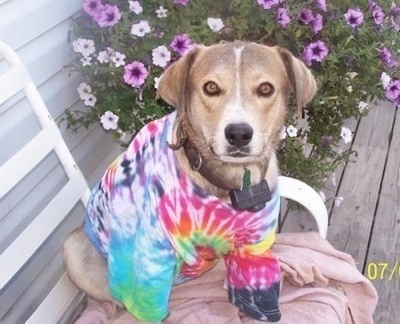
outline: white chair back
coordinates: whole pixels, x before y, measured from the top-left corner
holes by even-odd
[[[35,254],[78,202],[82,202],[85,206],[90,195],[90,191],[87,183],[63,139],[59,129],[54,121],[36,87],[32,81],[29,73],[17,55],[7,44],[0,42],[0,56],[8,65],[9,69],[4,73],[0,75],[0,106],[20,92],[27,100],[39,122],[41,130],[15,154],[0,166],[0,201],[42,161],[52,152],[56,154],[64,170],[68,180],[64,186],[54,197],[33,219],[24,229],[3,251],[0,255],[0,295],[5,287],[11,284],[14,278]],[[78,293],[76,289],[64,274],[33,314],[27,323],[50,323],[57,322],[58,318],[62,311]]]

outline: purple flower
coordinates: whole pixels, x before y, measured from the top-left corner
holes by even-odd
[[[329,51],[324,42],[319,40],[319,41],[314,42],[309,44],[302,54],[302,58],[304,62],[308,65],[312,65],[312,61],[321,62],[327,56]]]
[[[385,14],[383,10],[378,6],[376,6],[372,11],[372,15],[376,24],[380,25],[384,22],[385,16]]]
[[[319,33],[323,28],[323,16],[321,14],[317,14],[312,22],[313,32],[315,35]]]
[[[394,102],[399,106],[400,104],[400,80],[396,79],[393,79],[389,84],[386,89],[386,98]]]
[[[189,0],[174,0],[174,4],[179,4],[185,6],[188,4]]]
[[[124,68],[124,74],[123,78],[126,83],[131,85],[134,87],[138,87],[142,85],[145,81],[148,75],[148,72],[143,63],[138,61],[135,61],[130,64],[126,65]]]
[[[314,0],[314,5],[319,9],[325,12],[327,11],[327,7],[326,2],[325,0]]]
[[[291,20],[286,9],[281,7],[282,8],[278,8],[276,18],[281,27],[286,28],[288,24],[289,24]]]
[[[393,7],[391,10],[391,14],[392,16],[390,18],[391,24],[394,29],[399,32],[400,30],[400,7]]]
[[[378,6],[379,5],[375,4],[377,3],[371,0],[368,0],[368,4],[367,8],[371,10],[372,10]]]
[[[324,148],[330,147],[329,146],[332,140],[332,136],[328,135],[325,135],[321,136],[321,143]]]
[[[315,18],[312,10],[310,9],[302,9],[300,13],[299,18],[300,22],[301,22],[306,25],[307,25],[313,22]]]
[[[354,28],[361,24],[363,22],[364,16],[364,15],[359,8],[355,8],[357,9],[350,9],[344,14],[347,24]]]
[[[385,46],[383,46],[380,50],[380,57],[385,64],[391,68],[395,68],[397,66],[397,62],[391,51]]]
[[[121,14],[117,6],[106,4],[103,8],[97,21],[98,25],[101,27],[107,27],[115,25],[120,19],[121,18]]]
[[[170,46],[171,48],[182,56],[188,51],[192,48],[193,44],[190,38],[185,34],[179,34],[177,35],[176,35],[170,44]]]
[[[267,10],[274,6],[274,5],[278,5],[280,2],[280,0],[257,0],[258,4],[262,6],[263,8],[263,9]]]
[[[99,18],[104,6],[101,1],[102,0],[84,0],[82,7],[85,12],[95,20],[97,21]]]
[[[391,14],[394,16],[399,16],[400,14],[400,7],[393,7],[391,10]]]
[[[384,12],[380,6],[373,1],[369,0],[368,3],[368,9],[370,9],[373,17],[376,24],[380,25],[383,23],[386,16]]]

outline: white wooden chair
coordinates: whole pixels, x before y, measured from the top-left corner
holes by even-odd
[[[35,136],[20,150],[0,167],[0,200],[4,197],[14,186],[31,172],[50,152],[54,151],[63,167],[68,178],[68,182],[34,219],[20,234],[0,255],[0,293],[7,285],[12,284],[13,278],[35,254],[75,205],[81,201],[86,206],[90,193],[88,185],[64,141],[58,128],[30,77],[30,75],[17,55],[8,45],[0,41],[0,56],[9,64],[9,70],[0,76],[0,106],[22,90],[41,126],[41,131]],[[79,293],[69,280],[65,273],[26,323],[55,323],[64,310]]]
[[[77,203],[86,204],[90,194],[88,185],[64,141],[58,128],[41,97],[28,72],[15,52],[7,45],[0,41],[0,56],[9,64],[9,69],[0,76],[0,106],[19,92],[23,90],[23,95],[27,98],[41,126],[40,132],[36,135],[21,149],[13,156],[0,166],[0,200],[38,165],[50,152],[54,151],[63,167],[68,178],[68,182],[21,233],[5,249],[0,255],[0,296],[5,287],[12,285],[16,275],[35,254]],[[71,312],[71,306],[77,299],[82,298],[82,294],[77,290],[64,273],[56,284],[30,316],[26,323],[49,323],[62,322],[66,317],[66,312]],[[320,235],[326,237],[328,217],[325,206],[318,194],[309,186],[295,179],[280,176],[279,181],[282,196],[296,201],[306,207],[314,217],[317,223]]]
[[[311,187],[303,182],[293,178],[282,176],[279,177],[279,182],[281,197],[296,201],[307,209],[316,221],[317,226],[319,234],[324,238],[326,238],[328,227],[328,213],[325,205],[322,199],[318,193]]]

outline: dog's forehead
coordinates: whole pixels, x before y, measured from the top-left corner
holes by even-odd
[[[283,62],[278,52],[273,48],[258,44],[237,42],[237,43],[220,44],[204,48],[196,61],[196,69],[199,69],[206,73],[219,72],[224,73],[238,69],[243,73],[254,72],[271,74],[278,73],[282,73],[282,69],[284,68]]]

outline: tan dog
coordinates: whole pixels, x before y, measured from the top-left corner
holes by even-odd
[[[183,128],[204,160],[210,159],[215,161],[215,172],[224,176],[224,181],[231,182],[235,188],[242,185],[243,167],[244,162],[251,171],[252,183],[258,183],[265,176],[272,189],[277,179],[278,171],[275,153],[286,113],[288,96],[289,92],[294,92],[299,112],[313,97],[316,90],[316,83],[310,72],[302,62],[294,57],[285,49],[278,47],[269,47],[257,44],[236,42],[205,47],[198,47],[170,67],[162,76],[158,91],[159,95],[172,106],[178,109]],[[177,152],[180,166],[200,185],[218,196],[225,196],[227,192],[219,189],[204,178],[190,166],[183,150]],[[246,139],[244,145],[238,148],[234,141]]]
[[[310,72],[302,62],[294,57],[285,49],[278,47],[269,47],[251,43],[235,42],[215,45],[208,47],[198,46],[166,70],[161,79],[158,90],[159,96],[172,106],[176,108],[178,112],[174,125],[173,137],[169,145],[176,155],[178,167],[186,173],[190,179],[208,192],[229,202],[229,190],[240,190],[244,180],[244,169],[249,170],[251,186],[256,185],[266,178],[270,189],[274,192],[279,172],[275,153],[286,114],[289,92],[294,93],[299,111],[312,99],[316,90],[315,80]],[[70,276],[77,286],[95,298],[102,300],[115,300],[109,293],[107,278],[107,262],[92,246],[82,229],[77,229],[66,241],[64,245],[65,262]]]

